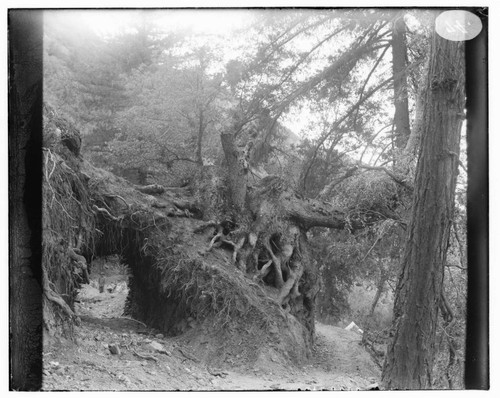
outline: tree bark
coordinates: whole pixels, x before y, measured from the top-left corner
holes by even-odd
[[[17,390],[37,390],[41,389],[42,373],[42,303],[41,242],[41,202],[42,160],[41,156],[42,132],[42,75],[41,71],[42,53],[42,23],[41,12],[21,10],[10,10],[9,15],[9,183],[9,258],[10,372],[10,388]]]
[[[230,133],[223,133],[221,136],[221,142],[227,164],[228,183],[230,192],[230,198],[233,209],[238,214],[244,211],[246,206],[247,184],[247,179],[248,169],[246,166],[245,161],[242,157],[236,146],[234,134]]]
[[[393,324],[394,338],[388,348],[382,376],[382,388],[387,389],[426,389],[432,387],[432,373],[434,358],[436,329],[444,275],[444,267],[453,212],[460,146],[461,115],[465,106],[464,93],[464,66],[463,43],[445,40],[434,33],[431,39],[430,64],[425,102],[422,144],[418,162],[411,220],[396,293]]]
[[[387,280],[388,276],[388,272],[384,269],[382,264],[379,264],[381,268],[380,273],[379,283],[377,284],[377,288],[376,293],[372,302],[372,303],[369,314],[370,317],[373,317],[376,307],[381,296],[383,292],[385,284]]]
[[[395,113],[394,117],[395,129],[395,145],[399,150],[404,148],[410,136],[410,125],[408,105],[408,98],[407,75],[405,71],[407,64],[406,24],[402,15],[394,21],[392,32],[392,52],[393,60],[392,65],[394,80],[394,99]]]
[[[197,136],[196,153],[196,161],[199,165],[201,167],[203,166],[202,147],[203,143],[203,139],[205,127],[204,122],[205,124],[204,117],[204,112],[201,108],[198,112],[198,132]]]

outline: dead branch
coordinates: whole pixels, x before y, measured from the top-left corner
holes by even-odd
[[[209,228],[213,227],[217,227],[219,224],[214,221],[209,221],[205,222],[193,231],[195,234],[200,233]]]
[[[132,350],[133,353],[140,358],[145,359],[153,360],[156,362],[160,361],[155,357],[151,355],[145,354],[140,354],[134,350]]]
[[[165,192],[165,188],[161,185],[157,184],[150,184],[152,185],[142,186],[135,186],[135,189],[142,193],[153,195],[156,194],[162,194]]]
[[[167,204],[159,203],[158,201],[154,201],[151,205],[151,207],[158,208],[166,208],[167,206]]]
[[[106,319],[124,319],[139,323],[140,324],[147,328],[147,325],[144,323],[135,319],[125,316],[121,316],[119,317],[103,317]]]
[[[324,187],[318,196],[319,198],[323,198],[327,196],[332,192],[333,188],[339,184],[346,179],[349,178],[354,175],[357,170],[358,170],[358,166],[354,166],[350,168],[342,175],[342,176],[332,181]]]
[[[391,171],[384,167],[380,166],[371,166],[367,165],[359,164],[359,167],[363,169],[370,170],[382,171],[386,173],[391,179],[400,185],[411,191],[414,189],[412,185],[405,181],[405,176],[399,175]]]
[[[177,346],[177,350],[186,358],[194,362],[198,362],[197,363],[201,362],[200,360],[191,355],[186,353],[181,349],[178,347]]]

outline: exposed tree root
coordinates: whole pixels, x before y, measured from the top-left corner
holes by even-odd
[[[46,272],[44,269],[43,274],[43,289],[45,297],[50,301],[56,304],[72,319],[77,323],[75,324],[80,324],[80,320],[79,318],[62,298],[60,295],[52,290],[49,285],[49,280]]]
[[[219,224],[217,227],[217,232],[215,236],[212,239],[207,249],[207,253],[208,252],[212,249],[214,245],[223,235],[223,229]]]
[[[81,256],[82,255],[77,254],[73,248],[69,247],[68,250],[68,255],[70,259],[74,261],[78,268],[82,270],[84,281],[86,284],[90,283],[90,280],[88,272],[88,268],[87,263],[85,257]]]
[[[281,289],[284,284],[284,283],[281,266],[281,261],[274,253],[271,247],[269,239],[265,239],[263,243],[264,246],[267,251],[271,257],[275,272],[275,286],[279,289]]]
[[[113,216],[109,211],[103,208],[101,208],[95,205],[93,205],[92,208],[93,209],[98,212],[104,214],[109,218],[112,220],[117,222],[120,221],[118,217]]]
[[[130,209],[130,206],[125,200],[122,196],[115,194],[104,194],[104,196],[112,198],[117,198],[121,200],[126,205],[128,210]]]
[[[270,266],[272,265],[273,261],[271,260],[269,260],[261,269],[259,272],[260,273],[256,276],[259,277],[261,279],[263,279],[270,271]]]
[[[304,268],[301,262],[296,261],[294,265],[294,268],[290,270],[289,276],[287,280],[284,284],[281,289],[278,297],[278,301],[283,305],[288,303],[288,301],[292,300],[300,296],[300,292],[298,290],[298,283],[303,273]]]

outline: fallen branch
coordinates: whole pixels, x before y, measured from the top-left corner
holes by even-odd
[[[137,356],[143,359],[155,360],[153,361],[158,362],[159,360],[159,359],[151,355],[145,354],[140,354],[134,350],[131,351]]]
[[[109,319],[124,319],[136,322],[142,325],[147,328],[147,325],[144,323],[135,319],[129,317],[123,316],[119,316],[121,317],[104,317],[102,318]]]
[[[160,203],[157,201],[156,201],[152,203],[151,206],[157,208],[166,208],[168,204]]]
[[[228,375],[228,372],[227,372],[220,370],[214,370],[210,369],[207,365],[207,370],[212,376],[219,377],[223,378]]]
[[[194,362],[198,362],[197,363],[201,362],[200,360],[194,357],[189,354],[185,353],[183,350],[178,347],[177,346],[177,350],[186,358]]]
[[[195,229],[194,229],[193,233],[197,234],[202,232],[209,228],[214,227],[218,227],[219,224],[214,221],[208,221],[206,222],[205,222],[201,225]]]
[[[165,188],[162,186],[158,184],[151,184],[153,185],[141,186],[136,186],[135,189],[143,193],[152,195],[155,194],[161,194],[165,192]]]

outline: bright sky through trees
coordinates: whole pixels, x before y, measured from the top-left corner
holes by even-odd
[[[250,20],[251,11],[243,10],[236,11],[230,10],[188,10],[184,9],[178,10],[171,9],[159,10],[146,10],[80,10],[60,11],[70,17],[79,18],[99,34],[104,35],[112,35],[128,29],[141,18],[150,16],[157,19],[159,25],[167,30],[174,29],[189,29],[196,33],[214,35],[221,35],[226,34],[232,30],[241,27]],[[59,13],[58,10],[53,13]]]

